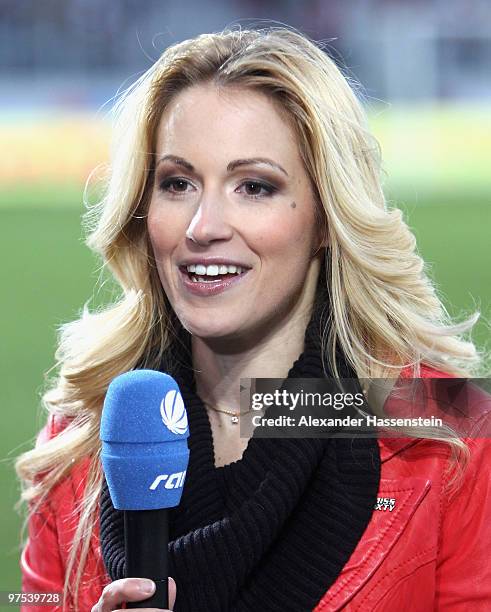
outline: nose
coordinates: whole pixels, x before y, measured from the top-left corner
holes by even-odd
[[[186,231],[186,237],[196,243],[204,246],[214,241],[221,240],[229,240],[233,234],[233,229],[228,220],[228,216],[226,208],[226,202],[220,201],[220,198],[216,195],[203,195],[199,203],[195,213],[191,220]]]

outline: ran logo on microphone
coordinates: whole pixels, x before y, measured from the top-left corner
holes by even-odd
[[[161,482],[166,481],[164,485],[166,489],[172,489],[181,487],[184,483],[186,473],[186,469],[185,471],[174,473],[170,475],[164,474],[157,476],[149,488],[151,490],[155,490]]]

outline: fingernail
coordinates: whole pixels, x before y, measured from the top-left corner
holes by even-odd
[[[147,594],[149,595],[153,593],[155,589],[155,584],[153,581],[149,580],[143,580],[140,584],[140,589],[142,593]]]

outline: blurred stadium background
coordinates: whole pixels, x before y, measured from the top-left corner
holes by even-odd
[[[287,23],[317,40],[328,40],[331,52],[362,83],[372,128],[382,144],[388,199],[403,210],[418,239],[419,248],[450,312],[460,318],[479,309],[483,316],[473,336],[481,348],[489,347],[489,332],[484,321],[491,316],[490,236],[491,232],[491,7],[489,0],[368,0],[364,1],[344,0],[207,0],[180,2],[173,0],[121,0],[109,3],[101,0],[0,0],[0,146],[3,154],[0,169],[1,268],[2,280],[2,429],[0,455],[1,515],[0,590],[19,589],[18,549],[21,518],[12,510],[19,493],[12,466],[14,457],[31,446],[34,434],[46,420],[38,402],[48,369],[53,365],[56,327],[75,317],[86,300],[96,305],[108,297],[94,291],[100,268],[83,244],[81,225],[83,185],[92,169],[108,160],[109,141],[108,102],[119,88],[129,85],[168,45],[203,32],[218,30],[232,24]]]

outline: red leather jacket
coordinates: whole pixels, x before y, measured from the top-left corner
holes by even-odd
[[[382,465],[378,504],[363,536],[343,570],[315,608],[315,612],[347,611],[386,612],[397,610],[453,612],[483,612],[491,610],[491,443],[484,439],[467,440],[470,451],[470,459],[459,487],[448,490],[450,450],[448,445],[436,441],[407,438],[379,439]],[[21,558],[23,591],[45,592],[62,591],[67,558],[77,522],[77,506],[82,498],[85,484],[87,464],[85,460],[76,465],[69,476],[53,488],[39,512],[29,519],[29,538]],[[89,556],[82,581],[78,603],[80,612],[87,612],[99,598],[102,590],[110,582],[101,558],[98,525],[91,538]],[[57,434],[57,425],[51,418],[37,442]],[[59,607],[31,607],[25,608],[25,612],[43,612],[63,609]],[[446,376],[425,368],[425,376]],[[73,602],[65,602],[64,610],[74,610]]]

